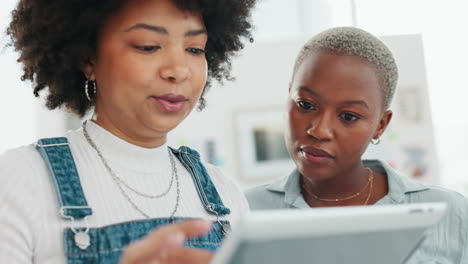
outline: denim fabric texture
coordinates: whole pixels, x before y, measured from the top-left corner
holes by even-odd
[[[174,217],[170,218],[160,218],[134,221],[115,224],[98,228],[89,228],[90,246],[85,249],[80,249],[75,242],[75,232],[69,228],[64,231],[64,245],[66,258],[68,264],[118,263],[124,247],[130,243],[145,236],[153,229],[169,224],[189,219],[184,217]],[[66,138],[39,139],[36,147],[47,164],[56,187],[61,206],[79,207],[87,207],[88,205],[83,192],[73,157]],[[194,183],[201,200],[208,213],[219,216],[229,214],[231,209],[225,207],[216,189],[200,159],[200,155],[196,151],[184,146],[177,150],[171,148],[171,150],[193,177]],[[201,248],[213,251],[217,249],[224,237],[223,226],[229,221],[213,221],[213,229],[206,235],[188,240],[185,246]],[[91,208],[85,209],[64,209],[65,213],[77,219],[93,214]],[[85,231],[86,227],[76,228],[76,232]]]
[[[78,173],[74,161],[73,157],[68,145],[68,140],[63,137],[58,138],[40,139],[36,145],[36,148],[46,162],[56,187],[60,205],[63,207],[76,206],[83,207],[87,207],[88,205],[82,189]],[[91,208],[65,208],[63,211],[63,215],[70,216],[76,219],[79,219],[92,214]]]
[[[118,263],[124,247],[132,242],[144,237],[151,230],[167,224],[174,223],[189,219],[190,218],[162,218],[160,219],[153,219],[122,223],[101,228],[91,228],[89,232],[91,244],[87,249],[83,250],[75,246],[74,237],[74,233],[70,230],[66,230],[64,234],[67,262],[68,264],[97,263]],[[221,224],[215,221],[213,225],[212,231],[204,236],[193,238],[186,242],[186,246],[206,249],[214,252],[219,246],[223,239],[222,228]],[[227,221],[219,221],[222,223],[227,223]]]
[[[176,150],[171,148],[172,151],[178,158],[187,170],[192,174],[197,190],[204,190],[204,192],[199,192],[199,195],[204,205],[207,210],[214,213],[218,215],[223,215],[230,214],[230,209],[225,207],[222,202],[220,197],[205,168],[201,162],[199,153],[185,146],[183,146]]]

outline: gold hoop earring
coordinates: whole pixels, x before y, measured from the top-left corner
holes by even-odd
[[[381,139],[379,138],[375,139],[371,139],[371,143],[374,145],[378,145],[381,141]]]
[[[89,80],[88,78],[85,82],[85,95],[88,100],[88,101],[92,102],[94,100],[90,97],[89,90],[89,83],[92,83],[93,89],[93,96],[97,95],[96,94],[96,84],[94,80]]]

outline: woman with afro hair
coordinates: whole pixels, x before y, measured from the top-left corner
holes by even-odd
[[[201,110],[205,105],[204,96],[213,80],[220,81],[230,79],[231,57],[243,48],[243,39],[251,40],[250,14],[256,0],[100,0],[20,0],[14,12],[7,33],[23,67],[22,79],[32,82],[35,96],[46,92],[48,109],[65,108],[82,117],[92,112],[91,119],[85,121],[80,129],[68,132],[64,137],[40,139],[34,144],[17,148],[0,155],[0,263],[153,263],[196,263],[207,262],[230,228],[230,220],[249,210],[242,192],[234,183],[225,178],[217,168],[201,161],[198,153],[186,146],[174,150],[166,144],[167,134],[184,120],[196,105]],[[157,230],[144,240],[132,243],[144,237],[153,229]],[[185,221],[189,218],[206,219]],[[131,243],[122,260],[122,254]]]

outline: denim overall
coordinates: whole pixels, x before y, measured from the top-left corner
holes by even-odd
[[[168,224],[182,221],[189,218],[181,217],[170,217],[139,220],[95,228],[90,228],[86,219],[92,215],[92,208],[88,205],[82,189],[78,173],[66,137],[42,139],[35,146],[47,164],[57,191],[60,205],[60,215],[71,222],[71,227],[64,230],[64,246],[66,259],[68,264],[118,263],[124,247],[132,242],[145,236],[150,230]],[[229,214],[231,210],[224,206],[218,193],[199,157],[197,152],[184,146],[177,149],[170,149],[192,176],[197,191],[205,209],[218,217]],[[213,229],[206,235],[188,240],[185,246],[201,248],[213,251],[217,249],[224,237],[229,227],[229,221],[219,220],[213,222]],[[85,227],[76,227],[74,220],[84,219]]]

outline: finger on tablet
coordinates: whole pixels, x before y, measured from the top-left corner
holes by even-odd
[[[169,251],[166,259],[167,263],[193,264],[208,264],[213,259],[214,253],[210,251],[196,248],[190,248],[186,247],[184,248],[180,248]]]
[[[191,237],[194,237],[202,235],[210,231],[211,227],[211,222],[204,220],[200,220],[190,220],[180,223],[170,224],[154,230],[142,239],[128,246],[125,250],[121,259],[121,264],[131,264],[150,261],[150,260],[163,258],[167,255],[169,250],[182,247],[185,240]]]

